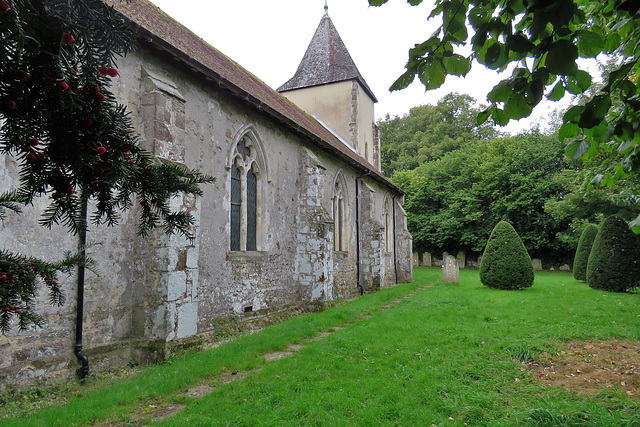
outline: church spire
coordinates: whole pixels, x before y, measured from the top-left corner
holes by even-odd
[[[328,14],[327,0],[325,0],[325,12],[301,62],[294,76],[279,88],[278,92],[283,92],[302,88],[355,79],[362,85],[364,89],[374,102],[378,101],[357,68]]]

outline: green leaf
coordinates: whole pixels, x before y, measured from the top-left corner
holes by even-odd
[[[621,45],[622,41],[620,36],[617,32],[613,31],[612,31],[607,34],[604,47],[604,51],[607,53],[612,53]]]
[[[418,4],[422,3],[422,0],[408,0],[408,4],[409,3],[413,6],[420,5]]]
[[[520,53],[526,53],[530,52],[534,49],[535,45],[527,38],[521,34],[514,34],[516,35],[511,35],[507,37],[506,41],[506,45],[507,49]]]
[[[374,6],[380,6],[386,3],[387,3],[388,0],[369,0],[369,5]]]
[[[603,36],[593,31],[585,30],[579,30],[574,33],[577,37],[577,43],[579,55],[582,57],[595,57],[603,51],[605,46],[605,40]]]
[[[467,8],[466,4],[459,0],[452,0],[444,2],[443,7],[444,14],[443,17],[443,26],[445,30],[444,40],[459,43],[466,41],[468,35],[465,23]]]
[[[591,145],[589,142],[584,139],[579,139],[573,141],[568,144],[565,150],[565,154],[571,159],[575,160],[579,159],[590,149]]]
[[[470,59],[458,54],[453,55],[448,57],[443,58],[443,62],[445,67],[446,73],[459,76],[466,76],[471,68],[471,63]]]
[[[609,95],[603,94],[595,97],[585,105],[584,110],[581,115],[579,123],[582,128],[592,128],[600,124],[605,118],[611,106],[611,100]]]
[[[577,105],[572,107],[564,114],[563,119],[564,123],[575,122],[573,123],[578,123],[578,121],[585,107]]]
[[[495,124],[503,126],[507,125],[509,123],[509,119],[504,112],[504,111],[499,108],[495,107],[492,112],[492,116]]]
[[[491,90],[486,98],[494,103],[505,102],[512,97],[512,90],[510,84],[510,80],[506,79],[501,81]]]
[[[565,89],[564,85],[562,81],[560,81],[554,86],[553,90],[547,95],[548,100],[557,101],[563,98],[565,94]]]
[[[485,123],[492,113],[496,106],[492,106],[479,113],[477,117],[477,125],[479,126]]]
[[[591,87],[592,82],[592,78],[590,74],[582,70],[578,70],[575,75],[570,78],[575,79],[575,80],[583,92],[587,90]]]
[[[572,138],[579,134],[580,130],[579,124],[571,123],[566,123],[561,126],[559,130],[558,137],[561,142],[568,138]]]
[[[636,86],[632,81],[628,80],[623,80],[619,83],[618,87],[620,90],[624,98],[627,99],[637,94],[637,88]]]
[[[537,105],[541,101],[544,94],[544,83],[540,79],[536,78],[532,78],[532,80],[528,86],[526,93],[527,93],[526,99],[529,104],[533,106]]]
[[[414,79],[416,74],[414,70],[408,70],[400,76],[392,85],[389,89],[391,92],[404,89],[412,83]]]
[[[487,49],[482,62],[489,68],[496,70],[501,68],[507,63],[508,59],[503,45],[497,42],[493,42]]]
[[[427,90],[439,88],[445,82],[446,72],[444,65],[441,59],[437,58],[428,58],[426,62],[421,65],[418,70],[418,74],[421,81]]]
[[[630,70],[632,69],[635,64],[634,62],[628,62],[628,63],[621,65],[618,69],[614,71],[609,74],[609,80],[607,86],[610,91],[620,80],[625,79]]]
[[[436,36],[432,36],[431,38],[420,44],[415,45],[415,47],[409,50],[409,55],[412,59],[415,58],[419,58],[423,56],[428,52],[432,51],[440,42],[440,38]]]
[[[504,112],[507,117],[514,119],[519,119],[527,117],[531,114],[533,108],[526,100],[523,96],[518,94],[509,99],[506,103]]]
[[[569,41],[570,40],[561,39],[552,44],[547,53],[546,65],[550,72],[557,75],[573,75],[577,70],[576,60],[578,57],[578,48]]]

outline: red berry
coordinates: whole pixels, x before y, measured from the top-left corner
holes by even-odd
[[[65,43],[70,43],[70,44],[74,42],[74,37],[68,33],[63,33],[62,36],[63,41],[67,42]]]
[[[59,82],[58,85],[62,90],[67,90],[69,87],[67,83],[65,82]]]
[[[11,307],[6,307],[5,310],[6,311],[8,312],[11,311]]]
[[[24,273],[24,270],[23,269],[19,269],[20,274],[21,273]]]
[[[105,76],[109,74],[109,68],[105,66],[101,66],[98,68],[99,74]]]
[[[106,152],[106,148],[102,146],[101,146],[96,149],[96,150],[99,156],[100,155],[101,155],[105,153]]]
[[[27,157],[25,157],[28,162],[30,162],[30,163],[35,161],[36,157],[33,153],[30,153],[25,156]]]
[[[96,94],[96,99],[100,102],[106,101],[105,100],[105,96],[103,94],[99,93]]]
[[[54,285],[58,283],[57,282],[56,280],[52,280],[51,283],[52,284]]]
[[[6,109],[9,110],[15,110],[15,109],[17,106],[16,102],[12,100],[6,100],[4,104]]]
[[[20,313],[20,309],[15,309],[14,312],[16,313]]]
[[[92,89],[95,93],[99,93],[100,91],[100,90],[99,86],[95,85],[94,85],[91,87]]]
[[[23,81],[27,79],[30,75],[29,73],[23,70],[20,70],[16,72],[15,79],[21,81]]]
[[[107,72],[110,77],[114,77],[118,76],[119,73],[118,73],[117,69],[113,68],[109,68]]]
[[[0,12],[7,12],[10,8],[9,4],[6,2],[2,0],[0,0]]]
[[[30,143],[28,144],[34,147],[38,145],[39,143],[39,141],[35,138],[31,138],[28,142]]]

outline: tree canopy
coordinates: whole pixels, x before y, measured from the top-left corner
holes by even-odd
[[[601,2],[581,0],[534,1],[522,0],[437,0],[429,17],[441,20],[442,24],[427,40],[410,49],[405,73],[391,86],[391,90],[402,90],[418,77],[427,90],[441,87],[447,75],[466,76],[474,61],[494,70],[511,70],[511,77],[501,81],[488,93],[489,107],[478,115],[479,124],[491,117],[496,124],[505,125],[512,119],[527,117],[544,98],[554,101],[570,95],[582,94],[591,87],[593,78],[578,59],[607,56],[615,59],[603,86],[583,105],[575,105],[564,114],[559,134],[560,139],[567,142],[566,154],[573,159],[594,157],[599,151],[618,151],[622,158],[609,164],[606,172],[597,175],[594,182],[609,185],[628,175],[640,173],[640,90],[638,86],[638,44],[640,40],[640,2],[628,0],[605,0]],[[369,5],[380,6],[389,0],[369,0]],[[464,45],[471,46],[471,55],[460,54]],[[412,5],[420,4],[423,0],[407,0]]]
[[[406,116],[392,118],[388,116],[377,123],[381,131],[381,147],[382,169],[386,176],[392,176],[397,170],[411,170],[425,162],[439,159],[446,153],[478,139],[484,139],[497,135],[495,128],[486,124],[478,125],[476,118],[481,111],[481,107],[475,107],[476,101],[469,95],[450,93],[438,101],[436,105],[424,105],[412,108]]]
[[[482,251],[496,223],[502,220],[509,221],[518,231],[526,247],[532,254],[541,257],[566,256],[573,248],[558,239],[558,234],[568,227],[569,221],[557,219],[545,212],[545,202],[561,197],[565,189],[551,178],[566,167],[563,157],[562,144],[553,136],[534,132],[515,136],[474,142],[446,154],[439,160],[425,163],[412,171],[399,171],[392,180],[407,192],[405,206],[408,216],[408,225],[414,239],[414,246],[418,251],[455,250],[460,249],[478,253]]]
[[[0,196],[0,219],[10,210],[19,212],[21,205],[31,204],[37,196],[49,201],[39,223],[47,227],[60,223],[74,233],[88,228],[83,210],[89,200],[95,200],[91,221],[96,224],[116,225],[119,212],[132,208],[134,198],[139,205],[140,233],[145,234],[152,228],[162,225],[167,233],[178,232],[188,237],[192,235],[193,218],[189,213],[171,211],[169,201],[173,196],[183,193],[202,194],[198,184],[212,182],[213,178],[175,164],[158,161],[140,146],[125,107],[118,104],[110,89],[111,81],[119,75],[114,62],[131,48],[130,31],[114,11],[98,0],[0,0],[0,154],[17,160],[20,186]],[[7,248],[0,253],[0,331],[7,331],[10,316],[18,316],[20,329],[31,323],[40,323],[33,304],[40,279],[48,287],[52,303],[64,302],[56,276],[57,272],[78,261],[72,257],[53,263],[13,253]]]

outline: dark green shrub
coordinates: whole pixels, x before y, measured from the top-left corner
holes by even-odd
[[[598,227],[592,224],[588,224],[581,235],[577,247],[573,265],[573,273],[576,280],[586,281],[588,259],[595,239],[598,232]]]
[[[487,243],[479,268],[480,281],[486,286],[501,289],[522,289],[532,286],[534,279],[534,272],[531,259],[521,239],[511,224],[501,220],[495,227]]]
[[[595,240],[589,257],[587,269],[587,283],[591,288],[609,291],[624,292],[640,285],[640,237],[633,233],[624,219],[616,215],[612,215],[606,219],[600,228]]]

